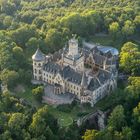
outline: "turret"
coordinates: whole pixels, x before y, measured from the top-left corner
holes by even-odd
[[[35,80],[42,80],[42,72],[43,66],[45,62],[45,55],[41,52],[39,48],[38,48],[35,53],[32,57],[33,63],[33,75]]]

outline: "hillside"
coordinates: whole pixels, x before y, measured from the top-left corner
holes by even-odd
[[[140,139],[140,135],[139,131],[140,127],[140,49],[140,0],[0,0],[0,84],[5,85],[9,91],[3,92],[0,88],[0,140],[81,140],[136,140]],[[32,74],[32,56],[38,47],[45,54],[52,53],[68,45],[67,42],[74,34],[79,41],[80,45],[83,39],[90,42],[99,43],[102,45],[115,47],[120,51],[119,61],[119,70],[118,87],[112,95],[108,96],[96,104],[94,108],[89,107],[89,105],[80,105],[74,102],[72,105],[59,106],[58,108],[50,106],[46,106],[41,102],[43,91],[43,86],[35,86],[31,84]],[[98,108],[104,111],[108,110],[111,112],[106,123],[106,128],[100,131],[96,130],[94,126],[91,126],[87,123],[80,127],[77,126],[76,119],[95,111]]]

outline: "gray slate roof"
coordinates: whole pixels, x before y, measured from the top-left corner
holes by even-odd
[[[95,62],[95,64],[102,65],[103,65],[104,61],[105,61],[106,57],[103,56],[95,53],[91,55],[93,55],[93,58]]]
[[[33,60],[37,61],[41,61],[45,60],[45,55],[41,52],[42,51],[38,48],[35,53],[32,57]]]
[[[63,69],[63,73],[64,79],[67,79],[69,81],[79,85],[81,84],[82,76],[82,74],[77,72],[70,67],[71,66],[67,66]]]
[[[45,64],[43,68],[45,72],[46,71],[50,73],[55,74],[56,74],[60,72],[61,72],[61,66],[56,63],[50,62],[49,62]]]
[[[98,87],[99,89],[100,84],[98,80],[96,78],[92,78],[88,86],[88,90],[93,91],[97,89]]]
[[[82,78],[82,74],[77,72],[70,67],[71,66],[66,66],[63,68],[59,65],[55,63],[51,62],[48,62],[48,63],[44,65],[43,70],[53,74],[57,74],[58,73],[65,79],[73,83],[80,85],[81,83]]]
[[[106,82],[106,80],[110,79],[111,77],[111,73],[108,72],[103,70],[99,70],[98,76],[93,78],[90,82],[89,85],[88,84],[88,79],[86,75],[81,73],[77,72],[69,66],[66,66],[63,68],[59,65],[55,63],[51,62],[48,62],[48,63],[44,65],[43,70],[53,74],[55,75],[59,73],[64,79],[71,82],[76,84],[80,86],[83,85],[88,87],[88,91],[89,90],[93,91],[94,90],[100,86],[100,83],[102,83],[102,84]]]
[[[97,77],[98,77],[99,81],[103,84],[109,79],[110,79],[112,74],[110,72],[103,70],[100,69]]]

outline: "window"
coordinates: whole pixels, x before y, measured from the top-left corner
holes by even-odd
[[[39,70],[39,74],[41,74],[41,70]]]
[[[42,80],[42,77],[40,75],[39,80]]]
[[[40,68],[41,64],[41,63],[39,63],[38,65]]]
[[[37,70],[35,68],[34,72],[37,73]]]

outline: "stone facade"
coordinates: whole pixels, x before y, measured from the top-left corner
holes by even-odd
[[[84,52],[85,51],[80,51],[80,49],[78,46],[78,41],[74,38],[69,41],[69,48],[67,49],[60,50],[57,54],[57,58],[56,60],[54,56],[50,57],[46,56],[38,49],[32,57],[33,63],[33,74],[34,80],[43,82],[44,83],[48,83],[54,86],[54,93],[57,94],[71,93],[75,95],[76,95],[77,99],[79,99],[81,103],[89,103],[93,106],[95,103],[101,99],[117,86],[116,80],[117,74],[117,70],[114,63],[112,63],[112,59],[115,59],[111,56],[109,58],[103,55],[96,53],[97,49],[93,54],[91,50],[88,54],[87,56]],[[85,68],[85,64],[87,64],[91,66],[91,68]],[[96,65],[96,71],[94,68]],[[110,61],[111,59],[111,63],[109,63]]]

